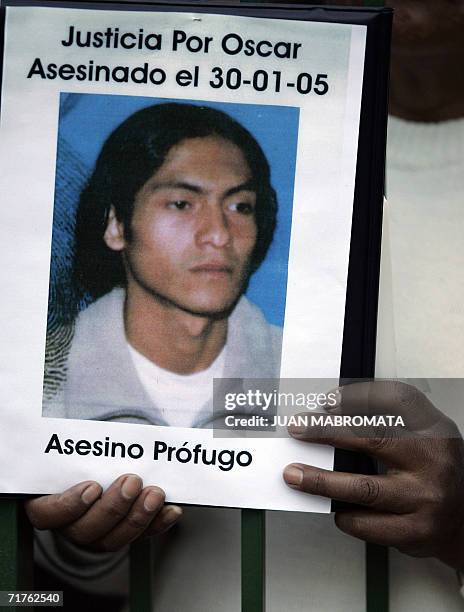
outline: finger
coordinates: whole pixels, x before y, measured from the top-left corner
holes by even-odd
[[[325,470],[311,466],[300,464],[291,464],[284,469],[284,480],[289,486],[305,492],[349,503],[366,506],[378,510],[383,510],[398,513],[411,512],[415,507],[414,501],[415,497],[412,490],[413,484],[398,476],[375,476],[332,471]]]
[[[136,475],[127,474],[118,478],[88,511],[83,516],[63,530],[64,535],[79,545],[88,545],[103,537],[108,533],[121,521],[125,518],[142,489],[142,480]]]
[[[414,527],[409,516],[405,515],[399,515],[379,513],[367,511],[358,510],[350,512],[340,512],[335,514],[335,523],[340,530],[352,536],[368,542],[385,546],[392,546],[402,550],[414,547],[415,543],[418,538],[415,536]]]
[[[387,464],[394,464],[401,465],[410,463],[410,453],[416,442],[423,442],[419,439],[401,439],[390,427],[377,427],[371,430],[370,434],[359,435],[351,428],[347,426],[323,423],[325,424],[318,426],[293,425],[288,427],[289,434],[296,439],[313,443],[329,445],[338,448],[365,453],[374,456]],[[303,414],[298,416],[308,416]]]
[[[153,521],[146,531],[144,535],[150,536],[160,534],[166,531],[175,525],[181,517],[183,513],[182,508],[176,505],[166,505]]]
[[[93,544],[100,550],[109,551],[117,551],[130,543],[142,535],[162,508],[165,500],[165,494],[163,490],[158,487],[153,486],[145,488],[136,500],[125,518],[113,529],[102,538]]]
[[[34,527],[38,529],[54,529],[63,527],[75,521],[85,514],[102,494],[102,488],[98,483],[91,481],[85,481],[74,486],[62,493],[38,497],[25,502],[25,509],[29,519]]]
[[[397,380],[384,380],[380,381],[367,381],[345,385],[339,388],[340,396],[340,413],[347,415],[389,415],[402,417],[410,433],[420,433],[425,436],[428,430],[432,430],[433,435],[437,435],[437,429],[447,435],[455,436],[456,432],[452,421],[436,408],[425,395],[414,386],[405,383]]]
[[[416,469],[421,469],[429,462],[437,447],[441,448],[446,441],[440,438],[436,440],[432,437],[412,437],[400,438],[394,428],[386,427],[376,427],[376,435],[362,436],[355,435],[351,429],[347,427],[331,425],[323,425],[318,427],[291,426],[287,429],[291,436],[299,440],[319,444],[324,444],[338,448],[367,454],[378,459],[387,466],[392,466],[409,471]]]

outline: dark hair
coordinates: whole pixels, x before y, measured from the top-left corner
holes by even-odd
[[[114,206],[117,219],[124,224],[126,236],[130,240],[130,227],[136,193],[161,166],[171,148],[186,139],[217,135],[237,145],[243,153],[251,171],[257,194],[256,208],[257,240],[252,256],[251,273],[257,269],[265,257],[271,243],[276,223],[277,203],[275,192],[270,183],[270,168],[263,151],[253,136],[243,126],[223,112],[209,107],[175,103],[166,103],[148,107],[133,114],[112,132],[104,144],[89,181],[81,194],[76,218],[75,269],[78,285],[87,293],[96,298],[110,291],[113,287],[125,285],[126,278],[121,253],[108,248],[103,238],[106,229],[110,207]]]

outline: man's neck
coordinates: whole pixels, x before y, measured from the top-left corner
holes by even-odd
[[[391,75],[390,110],[391,114],[410,121],[425,122],[437,122],[464,117],[464,72],[458,68],[464,63],[464,52],[442,53],[436,51],[428,53],[420,53],[403,49],[394,49],[392,56]]]
[[[124,312],[126,337],[132,347],[161,368],[180,374],[189,374],[201,371],[209,367],[220,353],[225,344],[227,336],[227,318],[215,320],[209,317],[193,315],[146,293],[142,288],[133,289],[127,288]]]

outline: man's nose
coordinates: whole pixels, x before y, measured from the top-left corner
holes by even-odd
[[[209,244],[217,248],[221,248],[225,247],[230,243],[231,237],[229,220],[221,205],[216,204],[205,206],[202,212],[199,227],[197,234],[197,240],[200,245]]]

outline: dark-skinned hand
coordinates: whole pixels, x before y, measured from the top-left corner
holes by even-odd
[[[350,503],[359,507],[335,513],[335,524],[344,532],[368,542],[394,547],[407,554],[419,557],[435,557],[457,569],[464,570],[464,443],[456,425],[432,405],[426,396],[413,387],[400,382],[378,381],[351,384],[340,388],[340,403],[331,414],[360,415],[402,415],[407,428],[383,427],[372,430],[330,426],[321,428],[289,427],[289,433],[298,440],[331,446],[367,454],[381,462],[385,472],[378,475],[367,475],[329,471],[302,464],[291,464],[285,468],[284,479],[287,484],[301,491]]]
[[[128,473],[115,480],[107,490],[103,492],[102,487],[94,481],[81,482],[61,494],[42,496],[26,501],[25,508],[30,521],[35,528],[57,530],[66,538],[75,544],[88,550],[100,552],[117,551],[139,538],[164,532],[177,522],[183,512],[178,506],[164,505],[165,495],[163,490],[154,486],[143,487],[142,478]]]

